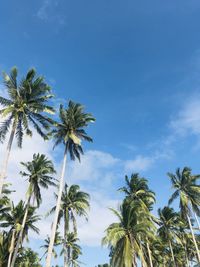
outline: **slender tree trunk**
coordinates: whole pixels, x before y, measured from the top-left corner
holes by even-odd
[[[192,226],[190,218],[188,214],[187,213],[187,218],[189,225],[192,236],[192,237],[195,247],[196,250],[198,263],[200,263],[200,255],[199,251],[195,237]]]
[[[145,259],[143,250],[141,242],[140,242],[141,256],[140,255],[141,261],[141,266],[143,267],[147,267],[147,265]]]
[[[131,234],[129,232],[129,238],[131,245],[132,251],[133,249],[132,263],[132,267],[136,267],[137,266],[135,256],[134,248],[133,243],[133,239]]]
[[[12,232],[11,244],[10,245],[9,251],[9,255],[7,267],[10,267],[11,262],[12,258],[13,250],[14,252],[15,240],[15,234],[16,230],[14,229]]]
[[[66,247],[67,241],[67,236],[69,229],[69,215],[67,219],[67,213],[65,208],[64,213],[64,267],[68,267],[69,265],[68,256],[67,245]]]
[[[150,267],[153,267],[153,265],[151,253],[149,246],[148,239],[147,241],[147,248],[148,254],[150,265]]]
[[[176,262],[175,261],[174,254],[171,242],[169,239],[169,245],[171,253],[174,266],[175,267],[176,267]]]
[[[56,208],[55,212],[53,225],[52,227],[50,241],[49,245],[48,250],[46,261],[46,267],[50,267],[51,263],[52,254],[55,238],[56,231],[57,227],[58,217],[60,209],[62,193],[64,185],[64,176],[66,167],[67,155],[67,149],[65,148],[63,163],[61,176],[59,185],[59,189],[57,201]]]
[[[67,261],[69,265],[70,262],[70,247],[68,245],[67,252]]]
[[[132,256],[132,267],[136,267],[136,262],[135,255],[134,251],[133,250]],[[131,245],[132,250],[134,249],[132,236],[130,232],[129,234],[129,238]]]
[[[187,254],[187,250],[185,246],[185,251],[186,265],[187,267],[191,267],[190,266],[189,260]]]
[[[197,223],[197,224],[200,231],[200,223],[198,219],[197,214],[194,212],[195,219]]]
[[[0,198],[2,197],[2,193],[4,182],[6,176],[8,164],[9,159],[12,145],[15,133],[16,127],[16,121],[14,120],[12,127],[12,128],[9,139],[7,146],[6,151],[5,157],[3,162],[2,169],[0,176]]]
[[[19,234],[17,241],[17,242],[14,252],[13,258],[11,263],[11,267],[14,267],[15,265],[15,263],[17,256],[19,248],[22,243],[23,235],[26,222],[28,214],[28,211],[30,206],[31,194],[28,199],[24,215],[22,224]]]
[[[77,226],[76,219],[72,210],[71,211],[71,215],[73,223],[73,229],[75,234],[77,235]]]

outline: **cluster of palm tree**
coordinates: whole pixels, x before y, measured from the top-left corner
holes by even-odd
[[[138,266],[149,267],[169,267],[167,266],[179,267],[200,266],[200,259],[199,255],[200,239],[199,231],[200,231],[198,218],[200,215],[200,186],[198,182],[200,175],[193,175],[190,168],[186,167],[183,170],[177,169],[175,174],[168,173],[174,191],[168,202],[168,206],[158,209],[158,216],[152,213],[153,206],[156,200],[154,192],[149,189],[148,182],[145,178],[139,176],[139,174],[132,174],[130,180],[126,175],[125,179],[126,185],[119,189],[125,196],[119,210],[111,209],[118,219],[118,221],[110,225],[106,230],[106,234],[102,242],[110,248],[110,265],[117,267],[134,267]],[[176,198],[179,202],[179,208],[176,212],[170,205]]]
[[[89,123],[95,120],[91,114],[84,112],[84,107],[80,104],[69,101],[67,108],[60,104],[59,113],[59,121],[56,121],[53,116],[56,112],[49,102],[54,97],[51,93],[51,89],[42,76],[37,76],[34,69],[29,70],[25,77],[18,81],[18,71],[15,66],[9,74],[3,72],[3,78],[6,91],[8,97],[0,96],[0,143],[7,142],[7,145],[2,167],[0,171],[0,267],[29,266],[41,266],[40,262],[43,257],[47,257],[45,267],[51,267],[52,256],[56,256],[60,247],[60,253],[64,260],[64,267],[78,267],[80,264],[79,257],[81,254],[81,248],[78,243],[77,216],[84,216],[87,220],[87,211],[89,208],[89,195],[81,190],[78,185],[74,185],[68,186],[65,180],[65,173],[67,160],[68,156],[71,160],[79,159],[83,153],[82,140],[92,142],[92,138],[88,136],[85,130]],[[10,195],[12,193],[6,180],[9,159],[12,152],[13,141],[16,139],[19,148],[22,148],[24,136],[32,136],[36,132],[45,140],[53,139],[56,145],[63,145],[64,151],[62,170],[59,179],[55,179],[56,172],[52,161],[42,154],[34,153],[31,161],[21,163],[22,170],[19,174],[28,181],[27,191],[24,197],[25,201],[19,200],[19,203],[12,203]],[[55,187],[55,201],[56,205],[48,212],[48,215],[54,213],[54,219],[52,225],[50,236],[46,239],[43,247],[45,252],[42,258],[38,259],[38,255],[29,248],[24,247],[24,241],[28,239],[30,230],[39,233],[36,223],[42,218],[38,214],[38,209],[42,203],[43,193],[42,189],[47,189],[51,186]],[[63,237],[59,232],[63,223]]]
[[[50,86],[46,83],[43,77],[37,75],[34,69],[29,70],[25,77],[18,81],[18,73],[17,68],[13,68],[8,76],[5,72],[3,76],[7,97],[0,96],[0,143],[8,142],[0,172],[0,267],[24,267],[28,266],[41,267],[41,261],[45,258],[45,267],[51,267],[52,257],[63,257],[63,267],[79,267],[81,263],[79,258],[82,253],[79,243],[77,221],[77,217],[84,217],[87,221],[87,213],[90,206],[88,193],[82,191],[78,185],[68,185],[65,180],[65,175],[67,159],[80,160],[83,153],[82,140],[91,142],[92,138],[87,135],[85,128],[96,119],[90,114],[84,112],[84,108],[81,104],[70,101],[66,108],[61,104],[58,112],[59,121],[54,119],[55,111],[50,101],[53,97]],[[118,210],[111,209],[118,220],[107,228],[102,243],[110,248],[110,263],[97,266],[114,267],[171,267],[200,266],[200,225],[199,221],[200,213],[200,187],[199,183],[200,175],[193,175],[190,168],[177,169],[176,174],[168,173],[172,186],[173,192],[168,202],[168,206],[158,209],[158,213],[154,215],[153,210],[156,199],[155,193],[149,188],[148,181],[137,174],[132,174],[130,178],[125,175],[125,186],[118,190],[123,193],[123,200]],[[12,190],[6,180],[10,156],[12,149],[13,142],[16,138],[18,146],[22,149],[24,136],[32,136],[36,132],[45,140],[53,139],[56,145],[63,145],[63,161],[61,174],[56,178],[56,171],[53,163],[45,154],[34,153],[31,161],[22,162],[20,174],[22,178],[26,179],[27,189],[23,200],[19,200],[17,204],[11,201]],[[36,223],[43,218],[39,213],[44,194],[50,187],[54,188],[55,200],[55,205],[51,210],[46,212],[46,216],[51,216],[53,220],[50,234],[45,240],[41,248],[44,253],[40,259],[38,254],[26,246],[24,242],[28,240],[30,231],[40,234]],[[179,202],[179,207],[176,211],[170,206],[175,200]]]

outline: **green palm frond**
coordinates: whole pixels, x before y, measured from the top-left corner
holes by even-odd
[[[37,76],[34,69],[29,70],[25,77],[18,82],[17,81],[18,72],[16,67],[11,69],[10,74],[4,72],[3,76],[5,88],[8,95],[8,99],[0,95],[0,104],[4,107],[0,110],[0,114],[5,120],[1,123],[0,130],[0,141],[3,142],[5,138],[9,131],[9,127],[5,125],[15,122],[15,133],[17,140],[18,146],[21,147],[22,146],[23,136],[24,132],[31,136],[33,135],[30,129],[30,124],[35,128],[39,135],[45,139],[49,138],[48,137],[48,132],[47,131],[54,122],[51,118],[44,114],[54,114],[54,108],[48,105],[48,100],[54,96],[50,92],[51,90],[48,84],[46,84],[42,76]]]

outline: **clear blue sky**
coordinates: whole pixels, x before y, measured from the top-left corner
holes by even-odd
[[[200,144],[199,140],[200,128],[200,92],[199,88],[200,54],[200,2],[196,0],[185,1],[127,0],[122,1],[116,0],[72,0],[24,0],[18,1],[2,0],[0,4],[0,70],[8,71],[13,65],[17,65],[22,74],[33,65],[39,73],[43,74],[52,86],[54,92],[59,99],[70,99],[83,103],[95,115],[97,122],[88,130],[94,138],[94,145],[86,145],[86,149],[107,153],[120,160],[121,168],[117,164],[109,169],[106,174],[116,174],[116,179],[112,179],[112,184],[106,192],[107,196],[112,199],[117,199],[116,190],[123,182],[124,174],[139,171],[149,179],[151,187],[157,193],[158,199],[156,207],[166,204],[169,195],[170,186],[166,176],[166,171],[174,171],[176,167],[188,165],[196,172],[200,172]],[[108,260],[106,251],[102,251],[98,246],[84,245],[84,253],[83,261],[90,267]],[[91,180],[88,188],[92,189]]]

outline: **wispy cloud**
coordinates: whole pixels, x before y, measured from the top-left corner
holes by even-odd
[[[41,20],[45,22],[55,22],[61,26],[64,26],[66,23],[66,19],[65,15],[62,14],[59,9],[59,4],[60,0],[43,0],[42,3],[42,4],[39,8],[36,14],[37,17]]]
[[[189,99],[186,99],[186,101],[182,108],[179,112],[177,116],[171,120],[170,125],[175,132],[176,134],[185,135],[192,134],[199,135],[200,133],[200,100],[199,95],[196,95],[196,96]]]
[[[145,171],[151,167],[154,162],[154,158],[152,157],[147,157],[139,155],[134,159],[132,160],[127,160],[125,163],[125,170],[129,172],[132,171],[137,172],[141,171]]]

